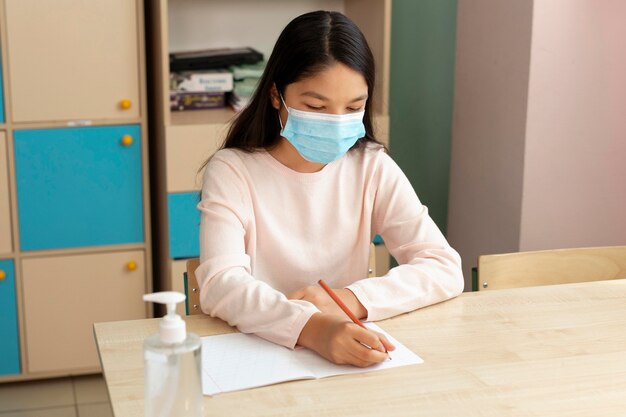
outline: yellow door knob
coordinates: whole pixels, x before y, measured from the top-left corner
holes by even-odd
[[[133,137],[130,135],[123,135],[122,139],[121,140],[122,145],[127,146],[128,146],[132,145],[133,141]]]
[[[6,280],[6,272],[2,270],[0,270],[0,281],[4,280],[5,278]]]
[[[133,271],[137,269],[137,263],[134,261],[129,261],[126,266],[129,271]]]
[[[132,104],[131,100],[127,99],[122,99],[120,102],[120,107],[125,110],[131,108]]]

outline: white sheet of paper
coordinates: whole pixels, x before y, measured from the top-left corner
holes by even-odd
[[[203,394],[208,395],[251,388],[292,380],[321,378],[337,375],[370,372],[407,365],[423,363],[422,359],[392,337],[378,326],[372,323],[366,323],[367,327],[385,335],[396,348],[390,355],[392,359],[367,368],[360,368],[348,365],[337,365],[328,361],[309,349],[299,348],[292,350],[265,340],[255,335],[236,333],[202,337],[202,372]]]

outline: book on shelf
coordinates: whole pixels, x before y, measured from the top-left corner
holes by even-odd
[[[228,68],[233,75],[233,79],[237,81],[247,79],[260,79],[262,76],[265,69],[266,63],[265,61],[260,61],[259,63],[253,64],[233,65]]]
[[[233,90],[233,75],[231,71],[224,69],[218,69],[214,70],[190,71],[174,72],[170,73],[170,88],[172,91],[187,92],[229,92]]]
[[[234,83],[233,91],[229,98],[229,103],[234,110],[238,112],[244,109],[250,102],[257,88],[264,71],[266,63],[263,61],[252,65],[238,65],[229,67],[229,70],[233,73]]]
[[[170,91],[170,110],[175,111],[197,110],[208,109],[223,108],[225,105],[225,92],[196,92],[174,91]]]
[[[233,93],[240,97],[251,97],[256,90],[259,80],[257,79],[248,78],[243,80],[237,81],[234,84]]]
[[[244,47],[240,48],[231,48],[209,49],[192,51],[174,52],[170,53],[170,71],[200,70],[226,68],[232,65],[255,64],[263,60],[263,54],[250,47]]]

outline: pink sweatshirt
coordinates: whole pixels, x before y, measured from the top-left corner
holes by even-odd
[[[245,333],[254,333],[270,341],[292,348],[310,317],[319,310],[310,302],[287,300],[286,295],[299,288],[315,284],[321,277],[333,288],[349,288],[368,311],[367,320],[376,321],[449,299],[461,293],[464,285],[459,255],[449,245],[420,202],[408,180],[397,165],[381,148],[371,145],[366,148],[354,150],[315,173],[299,173],[281,164],[265,151],[250,153],[232,149],[219,150],[205,169],[201,203],[197,206],[201,212],[200,243],[200,267],[195,271],[199,283],[202,310],[209,315],[221,318]],[[399,264],[384,276],[367,278],[370,243],[376,234],[381,235],[388,249]]]

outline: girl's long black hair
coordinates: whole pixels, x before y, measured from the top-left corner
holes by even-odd
[[[340,12],[324,11],[316,11],[301,15],[290,22],[284,29],[278,38],[256,90],[248,106],[238,114],[231,124],[225,140],[221,148],[236,148],[249,152],[261,149],[270,149],[279,143],[280,126],[277,111],[271,104],[271,90],[274,85],[283,96],[285,88],[290,84],[306,78],[337,63],[341,63],[363,75],[367,84],[368,94],[363,122],[365,127],[365,136],[357,141],[353,148],[362,146],[367,142],[379,143],[374,137],[372,121],[372,103],[375,79],[375,67],[373,55],[363,34],[354,22]]]

